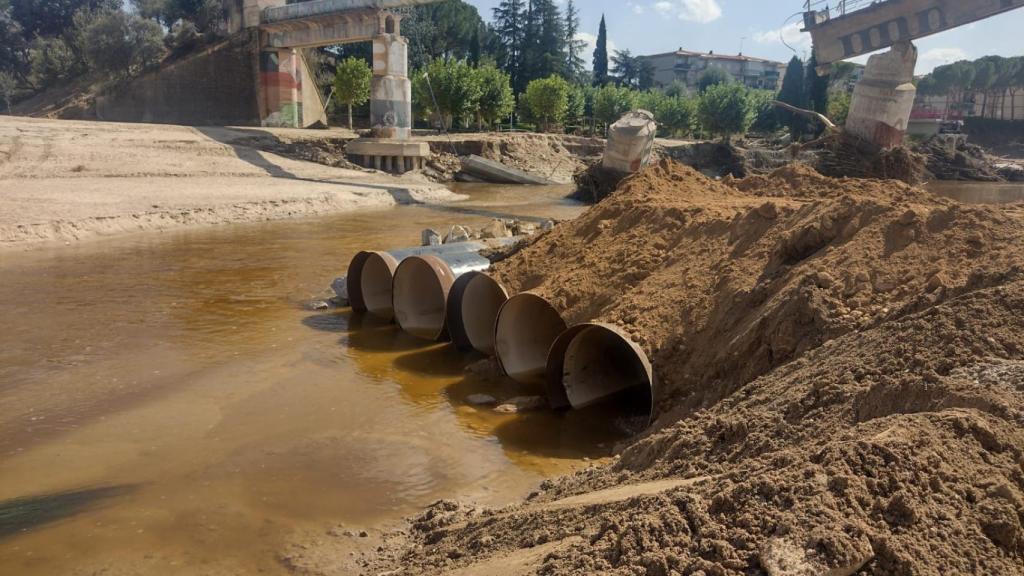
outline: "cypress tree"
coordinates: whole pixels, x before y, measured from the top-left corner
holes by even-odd
[[[596,86],[602,86],[608,83],[608,63],[607,40],[607,32],[605,18],[602,14],[593,62],[594,82]]]
[[[795,55],[789,62],[783,80],[783,84],[778,97],[779,101],[801,108],[806,108],[804,82],[805,78],[803,61]],[[779,119],[781,123],[790,127],[791,136],[795,139],[803,134],[806,124],[800,116],[784,110],[779,110]]]
[[[809,109],[822,114],[826,114],[828,107],[828,92],[830,81],[830,75],[827,74],[822,76],[817,73],[817,64],[816,57],[812,55],[806,66],[806,77],[805,81],[806,101]]]

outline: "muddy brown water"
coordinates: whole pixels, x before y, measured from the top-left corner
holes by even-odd
[[[417,244],[421,229],[455,223],[483,224],[496,213],[533,217],[572,218],[584,208],[563,198],[568,189],[463,186],[472,199],[451,207],[410,206],[302,221],[229,226],[98,241],[60,249],[0,254],[0,572],[14,574],[162,574],[283,573],[278,557],[282,547],[305,532],[320,534],[340,525],[356,530],[397,520],[441,498],[460,498],[496,506],[524,496],[543,478],[587,465],[584,459],[605,456],[616,433],[579,417],[540,413],[510,416],[468,406],[465,397],[480,392],[507,398],[530,391],[498,389],[463,372],[466,365],[481,358],[413,339],[389,324],[354,316],[347,310],[310,311],[306,304],[320,297],[356,251],[368,248],[391,249]]]
[[[928,183],[928,189],[936,193],[962,202],[976,204],[1005,204],[1017,202],[1024,202],[1024,183],[996,183],[974,182],[960,182],[943,181]]]

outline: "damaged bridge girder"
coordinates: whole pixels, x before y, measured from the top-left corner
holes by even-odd
[[[829,10],[808,10],[804,16],[805,30],[812,34],[816,59],[821,66],[891,47],[898,43],[911,41],[981,20],[1015,9],[1024,7],[1024,0],[888,0],[874,3],[862,9],[846,13]]]

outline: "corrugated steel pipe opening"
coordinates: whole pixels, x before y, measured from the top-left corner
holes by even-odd
[[[347,285],[348,297],[351,308],[356,312],[366,312],[367,308],[362,293],[361,281],[363,269],[371,254],[365,251],[361,251],[351,260],[346,277],[347,281]]]
[[[371,314],[386,320],[393,320],[395,316],[393,301],[393,283],[395,274],[399,264],[395,257],[385,252],[371,252],[363,265],[360,278],[361,296],[366,308]]]
[[[621,417],[621,427],[631,432],[637,432],[649,426],[653,413],[654,383],[653,368],[643,349],[618,327],[608,324],[592,323],[575,326],[561,335],[552,347],[548,363],[548,376],[556,381],[549,381],[549,396],[553,407],[580,409],[597,404],[610,404]]]
[[[508,300],[501,308],[496,322],[495,333],[495,350],[502,368],[508,376],[520,383],[542,387],[545,383],[546,369],[549,350],[559,335],[566,330],[567,325],[557,310],[544,298],[532,293],[522,293]]]
[[[466,338],[472,348],[483,354],[490,355],[495,355],[495,332],[498,315],[502,307],[508,300],[508,293],[500,283],[492,277],[483,273],[475,273],[467,282],[460,304],[460,313]]]
[[[446,314],[447,300],[455,279],[452,270],[444,260],[432,255],[410,256],[399,265],[394,277],[394,312],[400,327],[412,335],[429,340],[441,340],[447,335],[446,326]]]

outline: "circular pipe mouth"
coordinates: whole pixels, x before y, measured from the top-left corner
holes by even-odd
[[[432,255],[410,256],[399,265],[394,275],[393,293],[394,313],[400,327],[407,332],[417,337],[435,341],[443,339],[446,334],[446,313],[448,297],[455,280],[452,270],[444,260]]]
[[[459,305],[463,328],[466,338],[472,349],[489,356],[495,354],[495,338],[497,318],[502,307],[509,299],[507,292],[499,282],[489,275],[482,273],[475,273],[469,278],[461,301]]]
[[[367,310],[373,315],[386,320],[393,320],[395,316],[393,301],[393,281],[399,262],[391,255],[385,252],[370,252],[361,271],[360,283],[362,300]]]
[[[545,385],[547,360],[551,346],[560,334],[567,329],[566,323],[555,309],[546,299],[531,293],[523,293],[512,298],[503,304],[499,312],[495,326],[495,350],[502,369],[508,376],[519,383],[541,387]]]
[[[465,352],[472,351],[473,347],[466,334],[462,309],[462,304],[467,286],[477,272],[469,272],[456,279],[450,291],[446,308],[446,315],[447,329],[453,343],[458,350]]]
[[[354,312],[366,312],[367,308],[363,297],[362,286],[362,275],[364,267],[371,254],[365,251],[360,251],[354,256],[349,265],[346,279],[346,283],[350,306]]]
[[[557,379],[548,383],[553,406],[580,409],[597,404],[612,404],[621,415],[623,427],[631,431],[639,431],[648,426],[653,415],[654,379],[652,366],[644,351],[619,328],[610,324],[591,323],[576,326],[567,332],[553,345],[547,368],[548,375]]]

